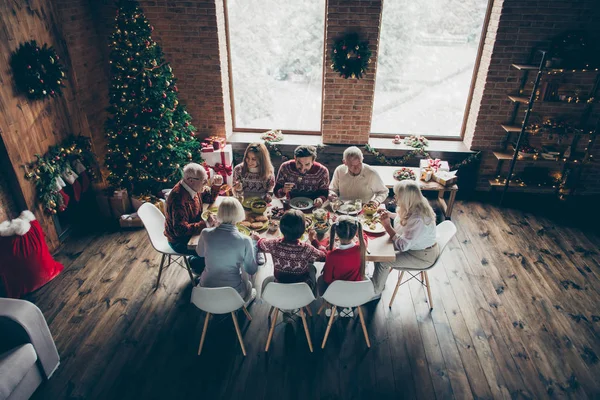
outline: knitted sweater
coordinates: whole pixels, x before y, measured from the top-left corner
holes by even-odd
[[[360,246],[356,245],[346,249],[334,249],[328,253],[323,270],[323,278],[326,283],[329,284],[336,280],[351,281],[360,281],[364,280],[364,276],[361,276],[360,271],[361,261]]]
[[[361,199],[363,203],[374,200],[380,203],[384,202],[389,193],[389,189],[384,185],[382,180],[378,173],[370,166],[363,163],[361,172],[356,176],[349,174],[347,165],[340,165],[335,169],[330,186],[330,190],[338,195],[341,200],[350,200]]]
[[[328,196],[329,180],[329,172],[327,168],[318,162],[314,162],[313,166],[307,173],[303,175],[298,172],[295,164],[295,160],[290,160],[281,164],[277,176],[275,188],[275,192],[278,197],[284,197],[283,188],[285,183],[294,183],[295,185],[290,194],[290,197],[308,197],[312,199],[321,198],[324,202]]]
[[[211,188],[211,193],[203,192],[201,197],[199,193],[193,198],[187,190],[179,182],[173,188],[168,197],[166,202],[165,229],[164,233],[170,243],[187,243],[192,236],[200,233],[206,227],[206,223],[201,219],[202,207],[203,201],[211,204],[218,195],[219,187],[217,186]]]
[[[310,286],[315,282],[309,282],[309,266],[316,261],[324,261],[326,256],[326,250],[322,247],[318,248],[310,244],[297,241],[292,243],[286,242],[281,238],[277,239],[268,239],[262,238],[257,243],[258,249],[272,254],[274,266],[274,274],[276,282],[285,283],[307,282]]]
[[[242,171],[243,163],[240,164],[236,165],[233,171],[233,183],[240,181],[242,182],[244,196],[248,197],[252,196],[263,197],[268,193],[272,193],[275,183],[275,179],[274,174],[270,174],[266,180],[257,173],[249,172],[242,176]]]

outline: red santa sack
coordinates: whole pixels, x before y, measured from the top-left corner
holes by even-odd
[[[54,260],[48,249],[41,226],[31,211],[23,211],[19,217],[11,221],[6,221],[0,224],[0,280],[6,291],[6,296],[10,298],[18,298],[39,288],[57,276],[65,268],[62,264]]]

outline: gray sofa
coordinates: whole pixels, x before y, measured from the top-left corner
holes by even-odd
[[[58,366],[60,361],[58,353],[44,316],[37,306],[24,300],[0,298],[0,400],[11,399],[9,400],[27,399],[32,395],[40,384],[51,376]]]

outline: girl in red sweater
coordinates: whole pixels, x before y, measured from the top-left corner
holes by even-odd
[[[329,248],[322,274],[318,280],[318,287],[320,296],[324,293],[329,284],[336,280],[353,281],[361,281],[365,279],[365,269],[366,239],[361,224],[356,218],[348,216],[342,216],[332,225],[330,233]],[[333,249],[335,241],[336,233],[340,240],[340,245],[335,249]],[[355,240],[358,235],[358,241]]]

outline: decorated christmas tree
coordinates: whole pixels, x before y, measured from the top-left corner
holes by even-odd
[[[190,161],[201,162],[200,143],[193,135],[195,129],[191,124],[191,117],[179,102],[176,83],[171,66],[165,60],[161,48],[151,38],[152,27],[139,7],[137,1],[121,0],[118,4],[115,26],[110,42],[111,49],[110,58],[111,77],[109,117],[106,123],[106,131],[108,138],[108,150],[106,165],[110,173],[108,179],[111,186],[126,188],[135,194],[156,194],[159,190],[172,187],[182,177],[182,167]]]

